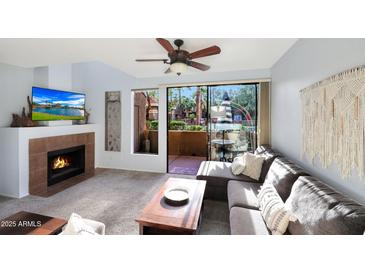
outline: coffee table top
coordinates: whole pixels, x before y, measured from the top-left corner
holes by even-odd
[[[136,220],[139,224],[146,226],[154,227],[162,229],[180,231],[197,231],[202,206],[206,183],[206,181],[202,180],[175,178],[169,178],[143,210]],[[164,191],[169,187],[182,186],[189,189],[189,200],[187,204],[180,206],[173,206],[166,203],[164,197]]]
[[[28,212],[24,211],[20,211],[2,220],[1,221],[0,231],[0,235],[50,235],[59,233],[64,225],[68,223],[66,220]]]

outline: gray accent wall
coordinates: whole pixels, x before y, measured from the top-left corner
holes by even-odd
[[[364,204],[365,204],[365,178],[361,179],[355,171],[350,178],[342,179],[338,168],[333,165],[327,169],[322,168],[317,158],[313,164],[305,158],[301,158],[301,105],[299,91],[315,82],[322,80],[332,75],[359,65],[365,65],[365,39],[300,39],[272,68],[271,120],[272,126],[271,137],[272,135],[272,146],[280,151],[290,159],[297,163],[311,172],[311,174],[326,182],[342,192]]]

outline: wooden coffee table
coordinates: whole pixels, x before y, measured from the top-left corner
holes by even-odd
[[[167,182],[162,186],[158,192],[147,205],[136,220],[139,224],[139,230],[141,235],[146,234],[196,234],[199,230],[204,195],[206,183],[206,181],[193,179],[169,178]],[[180,206],[173,206],[166,203],[164,196],[164,190],[173,186],[183,186],[189,189],[189,200],[187,204]]]
[[[24,211],[21,211],[4,219],[0,221],[0,235],[51,235],[58,234],[62,231],[62,227],[68,222],[66,220]]]

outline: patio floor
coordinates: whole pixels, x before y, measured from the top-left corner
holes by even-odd
[[[169,173],[177,174],[192,175],[196,175],[198,171],[201,162],[206,160],[206,158],[204,157],[190,156],[170,155],[169,156]]]

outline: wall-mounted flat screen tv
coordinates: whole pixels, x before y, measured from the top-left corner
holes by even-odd
[[[32,121],[43,121],[66,120],[83,120],[85,117],[85,94],[80,93],[56,90],[44,88],[36,87],[32,87]]]

